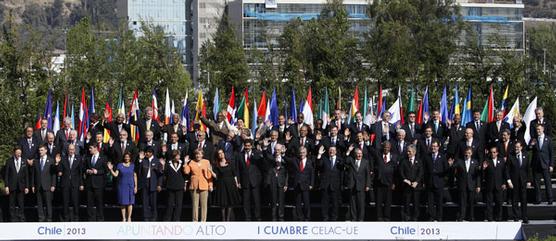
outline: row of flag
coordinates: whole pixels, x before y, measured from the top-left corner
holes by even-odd
[[[225,117],[230,124],[234,125],[241,118],[245,127],[251,129],[253,136],[258,127],[259,116],[265,122],[270,122],[274,125],[278,125],[278,118],[279,114],[277,94],[275,88],[270,97],[263,91],[257,106],[257,98],[252,98],[252,111],[250,107],[249,92],[247,88],[243,91],[241,100],[237,106],[235,90],[232,86],[228,104],[225,109],[228,113]],[[52,113],[54,105],[52,91],[49,89],[43,116],[38,117],[36,128],[40,128],[40,123],[43,117],[48,120],[48,129],[57,132],[62,126],[60,115],[71,119],[71,128],[76,129],[81,140],[85,138],[90,123],[89,116],[95,112],[94,88],[91,89],[89,98],[90,102],[88,106],[84,87],[82,88],[79,106],[79,113],[77,121],[74,116],[74,104],[69,105],[68,95],[64,97],[63,109],[61,114],[59,102],[56,102],[56,111]],[[364,91],[363,103],[360,103],[359,87],[355,88],[347,116],[348,124],[352,121],[357,113],[361,113],[367,125],[381,119],[384,112],[389,112],[391,117],[389,122],[395,124],[404,124],[404,109],[402,103],[401,88],[398,88],[397,98],[387,110],[386,99],[383,95],[382,87],[379,84],[378,97],[369,98],[367,87]],[[447,86],[443,89],[439,107],[442,124],[453,120],[456,114],[461,115],[461,125],[463,126],[473,119],[473,96],[471,86],[469,87],[462,106],[460,106],[459,90],[457,84],[454,89],[454,94],[449,105]],[[287,118],[297,120],[298,113],[303,113],[305,123],[313,128],[315,109],[313,105],[311,88],[309,88],[306,98],[302,99],[298,110],[295,91],[291,91],[288,113],[286,104],[283,113]],[[430,119],[429,90],[427,86],[419,103],[417,106],[415,90],[411,88],[407,111],[416,113],[418,125],[425,123]],[[175,105],[166,88],[163,120],[159,114],[157,91],[153,90],[151,98],[151,107],[153,111],[153,120],[169,124],[174,124]],[[124,99],[123,90],[120,90],[115,113],[127,115],[126,121],[131,123],[140,120],[139,95],[138,90],[134,90],[130,111],[126,113]],[[508,86],[506,86],[499,109],[504,112],[504,120],[512,126],[514,117],[520,115],[519,108],[519,98],[517,98],[512,107],[508,109]],[[316,110],[316,118],[321,119],[325,129],[330,121],[330,107],[328,89],[324,89],[324,94],[318,102],[318,110]],[[487,122],[495,121],[495,106],[493,89],[491,85],[488,97],[483,108],[481,120]],[[196,100],[194,122],[199,122],[201,116],[207,117],[207,110],[202,91],[198,91],[197,102]],[[188,97],[187,93],[182,103],[182,109],[179,115],[180,123],[190,129],[191,125]],[[216,120],[221,109],[220,104],[220,94],[217,87],[214,94],[212,110],[213,118]],[[530,104],[524,117],[524,121],[528,124],[535,117],[536,97]],[[113,111],[110,104],[106,101],[105,110],[108,116],[108,121],[112,120]],[[132,124],[131,136],[135,140],[139,140],[138,128]],[[341,105],[341,89],[338,87],[338,99],[336,103],[337,110]],[[110,134],[107,129],[105,142],[107,142]],[[372,101],[377,99],[376,107]],[[202,129],[207,128],[201,124]]]

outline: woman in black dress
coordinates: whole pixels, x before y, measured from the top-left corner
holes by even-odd
[[[218,149],[216,156],[216,163],[214,171],[216,175],[215,187],[214,192],[214,205],[221,207],[222,221],[230,221],[233,213],[232,207],[240,203],[240,198],[238,190],[238,183],[237,178],[234,167],[230,161],[226,160],[225,153],[222,149]]]

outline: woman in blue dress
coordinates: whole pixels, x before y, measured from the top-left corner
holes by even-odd
[[[131,153],[127,151],[124,155],[122,163],[118,163],[115,170],[113,164],[109,162],[108,167],[111,173],[114,177],[118,177],[118,186],[117,191],[118,201],[121,206],[121,210],[122,220],[125,222],[130,222],[131,220],[132,211],[135,200],[135,195],[137,192],[137,176],[134,170],[134,165],[131,161]]]

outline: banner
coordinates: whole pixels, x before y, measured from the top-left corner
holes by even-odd
[[[155,239],[176,240],[274,240],[397,240],[496,240],[506,240],[523,239],[521,228],[521,223],[517,222],[280,222],[210,222],[206,223],[188,222],[54,222],[50,223],[0,223],[0,239],[21,240],[73,240],[77,239],[96,240],[116,239],[135,240],[150,240]]]

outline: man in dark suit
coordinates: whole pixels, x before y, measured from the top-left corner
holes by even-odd
[[[396,138],[393,142],[392,144],[392,148],[391,152],[397,156],[401,159],[406,159],[407,155],[407,147],[412,143],[406,141],[406,131],[403,129],[398,129],[396,132]]]
[[[347,128],[347,124],[345,124],[343,119],[342,116],[341,110],[337,109],[335,110],[334,111],[334,118],[330,121],[329,125],[329,129],[330,131],[330,127],[335,127],[339,130],[337,131],[341,133]]]
[[[167,145],[168,150],[165,157],[168,161],[172,160],[172,155],[171,153],[175,150],[179,151],[181,157],[186,158],[184,157],[188,155],[189,152],[187,143],[180,143],[179,140],[179,134],[174,132],[175,133],[168,134],[170,135],[169,139],[170,139]]]
[[[391,118],[391,114],[387,111],[385,111],[382,115],[382,120],[377,122],[373,125],[372,132],[375,136],[374,142],[373,144],[375,149],[379,150],[382,148],[381,145],[384,141],[390,140],[395,138],[395,128],[393,124],[389,123],[389,122]]]
[[[145,136],[146,137],[145,133],[148,131],[152,131],[153,135],[153,140],[158,141],[159,141],[161,137],[160,124],[155,120],[153,120],[153,109],[150,107],[146,107],[145,110],[145,117],[137,121],[136,121],[132,119],[131,122],[132,125],[136,125],[138,127],[140,135],[139,140],[140,143],[146,142]]]
[[[489,147],[490,154],[489,158],[482,163],[482,170],[484,174],[485,181],[486,201],[486,216],[488,221],[493,221],[493,207],[492,203],[494,202],[496,210],[496,215],[495,221],[502,221],[502,206],[503,202],[502,197],[503,190],[505,190],[507,181],[509,180],[506,168],[506,165],[503,159],[499,157],[497,147]]]
[[[158,158],[161,155],[162,151],[162,146],[160,142],[154,139],[154,132],[149,130],[145,132],[144,138],[144,142],[140,142],[139,145],[139,150],[144,152],[148,149],[152,149],[154,157]]]
[[[272,208],[272,221],[284,221],[285,194],[288,188],[288,171],[286,166],[285,147],[281,144],[276,144],[274,155],[267,157],[268,164],[270,168],[267,173],[267,177],[265,179],[266,184],[269,188],[272,196],[271,202]]]
[[[288,129],[286,123],[286,119],[284,115],[279,115],[278,120],[278,124],[273,126],[271,130],[272,131],[277,131],[278,133],[278,139],[279,143],[284,144],[285,142],[285,131]]]
[[[116,164],[123,161],[124,154],[127,152],[131,153],[131,157],[133,161],[137,159],[138,151],[136,145],[131,141],[129,141],[128,134],[129,133],[125,130],[121,130],[119,133],[119,139],[116,141],[111,140],[109,143],[111,156],[112,156],[112,159]]]
[[[322,208],[321,207],[323,221],[336,221],[338,216],[338,212],[342,188],[342,182],[344,167],[344,161],[341,157],[337,155],[337,146],[330,146],[328,150],[328,155],[325,155],[325,148],[323,145],[319,150],[317,159],[320,182],[319,188],[321,192]]]
[[[18,142],[18,146],[20,146],[22,151],[22,158],[28,165],[32,164],[34,160],[38,158],[38,154],[39,140],[34,136],[32,127],[29,127],[25,128],[25,135],[21,138],[20,138]]]
[[[71,128],[71,118],[69,117],[65,117],[63,121],[63,128],[59,130],[55,133],[55,145],[61,148],[66,144],[69,138],[69,135],[72,129]]]
[[[432,136],[440,140],[440,143],[444,143],[444,142],[448,136],[448,130],[445,124],[441,122],[441,116],[439,111],[435,109],[432,113],[432,118],[423,126],[427,127],[431,127],[432,129]]]
[[[544,112],[542,107],[537,107],[535,111],[536,119],[532,120],[530,123],[530,135],[532,139],[536,139],[538,137],[538,133],[537,133],[536,128],[539,124],[544,126],[544,134],[548,136],[548,137],[552,137],[552,126],[551,121],[547,120],[544,116]]]
[[[293,137],[295,138],[299,138],[300,136],[301,128],[305,126],[306,127],[308,128],[309,126],[308,125],[304,123],[304,117],[303,113],[298,113],[297,118],[297,122],[289,127],[290,132]]]
[[[57,159],[55,164],[57,171],[56,171],[61,178],[60,182],[60,186],[62,189],[63,213],[63,219],[66,221],[79,221],[79,199],[80,191],[84,190],[83,170],[82,157],[76,154],[76,146],[69,143],[67,155],[60,160]],[[70,213],[70,202],[72,208]]]
[[[261,221],[261,200],[260,200],[262,181],[264,163],[262,153],[253,148],[253,141],[249,139],[244,141],[243,151],[236,156],[236,163],[238,170],[238,177],[243,199],[243,207],[246,221],[251,221],[252,216],[251,213],[252,208],[254,208],[254,216],[257,221]]]
[[[527,188],[531,186],[531,167],[529,159],[524,151],[522,142],[516,142],[514,146],[515,147],[515,151],[514,155],[511,155],[508,161],[509,176],[511,181],[508,185],[512,192],[512,214],[514,221],[518,221],[520,218],[524,223],[528,223],[527,206]],[[520,208],[518,208],[518,203],[520,204]]]
[[[330,131],[330,135],[325,137],[326,141],[325,141],[328,145],[328,147],[333,146],[335,146],[337,151],[338,152],[342,153],[346,151],[346,143],[342,140],[344,140],[344,137],[339,134],[339,132],[338,127],[334,126],[330,126],[332,127],[329,127]],[[325,148],[327,148],[326,145]]]
[[[94,113],[90,115],[90,121],[88,129],[87,128],[88,133],[91,133],[94,138],[96,134],[100,132],[100,133],[104,133],[104,128],[103,124],[98,120],[100,119],[99,116],[95,113]]]
[[[510,130],[510,128],[509,124],[503,121],[504,115],[503,111],[498,111],[496,114],[496,119],[495,121],[488,124],[488,142],[490,146],[496,145],[496,143],[500,140],[502,131],[506,129]]]
[[[440,146],[441,144],[440,140],[434,137],[433,138],[433,134],[432,127],[428,126],[424,128],[422,139],[418,140],[418,151],[417,155],[421,157],[421,159],[426,160],[427,156],[429,156],[432,150],[432,143],[436,141]]]
[[[6,195],[8,195],[9,203],[9,207],[10,221],[15,222],[21,222],[25,221],[24,214],[24,195],[29,193],[29,186],[30,186],[28,174],[28,166],[26,162],[22,157],[22,149],[18,146],[13,149],[13,156],[6,161],[5,171],[4,175],[5,191]]]
[[[169,140],[171,136],[171,134],[176,133],[178,134],[179,142],[182,143],[186,142],[187,128],[181,124],[179,115],[175,113],[175,114],[172,115],[172,122],[166,125],[162,128],[161,127],[161,131],[167,138]]]
[[[533,181],[536,197],[536,203],[540,203],[541,199],[540,181],[541,177],[543,178],[545,187],[546,199],[547,203],[551,205],[553,200],[551,178],[551,173],[553,172],[554,162],[554,158],[552,152],[553,148],[552,141],[545,133],[545,129],[543,125],[537,125],[536,130],[537,134],[537,138],[530,141],[529,149],[532,150],[532,159],[531,164],[534,178]]]
[[[38,214],[39,222],[52,222],[52,205],[53,193],[55,190],[56,180],[54,164],[52,159],[48,157],[47,152],[47,147],[42,144],[39,148],[39,158],[33,164],[35,168],[34,173],[34,187],[32,188],[36,194]],[[43,204],[46,206],[46,216],[45,216]]]
[[[365,132],[370,133],[370,129],[369,126],[363,123],[363,118],[362,113],[358,111],[355,115],[355,122],[350,125],[349,128],[352,135],[352,138],[355,138],[355,134],[359,132]]]
[[[163,162],[158,160],[154,155],[154,151],[152,147],[147,147],[144,153],[139,153],[140,162],[137,173],[138,183],[138,190],[140,190],[143,207],[143,217],[144,221],[158,221],[157,202],[157,193],[161,191],[161,187],[158,180],[163,174]]]
[[[487,123],[481,121],[481,111],[476,109],[473,113],[473,120],[467,123],[466,124],[466,128],[472,128],[473,130],[475,140],[476,139],[481,140],[485,142],[489,140],[486,140],[487,136]]]
[[[87,203],[88,221],[104,221],[104,204],[103,200],[105,183],[106,165],[106,158],[100,154],[98,147],[94,145],[90,145],[88,148],[90,156],[83,160],[83,164],[85,172],[85,178],[84,182],[87,195]]]
[[[506,162],[508,160],[511,155],[513,155],[514,150],[515,150],[513,146],[515,144],[511,141],[510,136],[510,131],[509,129],[505,129],[501,131],[501,136],[500,140],[496,143],[499,153],[499,157],[503,158]]]
[[[299,147],[299,157],[290,159],[290,166],[292,170],[291,185],[292,185],[296,195],[296,210],[297,220],[302,221],[310,221],[310,200],[309,191],[313,189],[314,183],[314,164],[312,160],[308,155],[308,149],[305,147]]]
[[[469,221],[474,221],[475,198],[475,194],[480,192],[481,179],[480,176],[480,162],[476,159],[473,158],[473,147],[467,146],[462,153],[464,153],[463,158],[458,158],[454,167],[456,175],[458,192],[459,192],[459,212],[458,221],[462,221],[465,219]],[[469,216],[467,216],[467,211],[469,211]]]
[[[375,181],[376,199],[377,221],[390,221],[391,213],[392,197],[392,193],[395,187],[394,178],[396,172],[398,168],[398,156],[390,152],[392,144],[388,141],[385,141],[382,145],[383,149],[381,154],[378,159],[375,165],[376,167],[376,177]]]
[[[58,146],[55,142],[55,137],[53,132],[48,132],[47,135],[46,142],[45,144],[47,148],[47,156],[53,160],[56,155],[61,153],[61,147]]]
[[[369,161],[364,159],[362,151],[358,148],[354,150],[354,146],[350,146],[346,155],[346,164],[347,173],[345,177],[345,184],[347,189],[350,190],[350,204],[349,213],[352,221],[364,221],[365,215],[365,209],[366,205],[365,200],[365,193],[369,191],[371,187],[371,171]],[[351,157],[350,153],[353,149],[355,152],[355,157]]]
[[[75,155],[84,157],[83,156],[87,155],[88,149],[86,150],[82,150],[84,149],[84,145],[82,141],[77,140],[77,130],[71,130],[68,139],[62,148],[62,155],[63,157],[67,156],[69,145],[74,145],[75,147]]]
[[[107,161],[113,161],[109,144],[105,144],[103,141],[104,137],[104,134],[101,132],[96,132],[98,133],[94,133],[94,136],[95,140],[88,143],[91,143],[88,145],[95,145],[99,151],[99,154],[107,159]]]
[[[448,124],[448,142],[446,150],[447,150],[447,154],[448,158],[456,158],[457,154],[457,147],[460,142],[460,141],[464,139],[465,129],[466,128],[462,127],[460,122],[461,120],[461,115],[459,114],[455,114],[452,122]]]
[[[469,127],[468,126],[465,130],[464,139],[459,142],[457,147],[456,154],[455,158],[458,159],[463,160],[465,157],[465,152],[468,146],[472,148],[472,159],[479,161],[483,160],[484,156],[484,151],[483,144],[480,139],[475,138],[473,128]]]
[[[431,143],[431,154],[426,155],[425,164],[425,183],[428,196],[428,203],[429,221],[441,221],[443,216],[443,203],[444,181],[444,177],[450,170],[453,163],[453,159],[447,159],[445,155],[440,152],[440,144],[437,139]]]
[[[424,173],[422,161],[416,156],[417,150],[417,146],[413,144],[407,147],[407,157],[404,158],[400,165],[400,175],[402,180],[403,190],[403,194],[404,206],[402,210],[402,221],[417,221],[419,217],[420,201],[420,192],[422,188],[423,177]],[[412,206],[413,211],[409,210]]]
[[[290,141],[287,149],[291,151],[290,155],[294,155],[295,157],[295,153],[299,153],[299,148],[301,147],[305,147],[309,153],[312,153],[314,149],[314,141],[313,139],[309,137],[309,126],[308,126],[304,124],[300,127],[298,136],[296,139],[295,137]]]
[[[41,119],[40,124],[40,129],[36,130],[34,133],[34,138],[38,140],[39,142],[39,144],[44,144],[46,141],[46,139],[48,131],[47,126],[48,128],[48,119]]]
[[[126,131],[128,133],[131,133],[130,125],[125,123],[125,115],[122,113],[118,113],[116,116],[115,121],[110,122],[106,122],[106,121],[108,117],[106,112],[105,115],[104,122],[104,127],[110,131],[110,136],[115,140],[117,140],[122,135],[120,135],[122,131]],[[128,134],[128,141],[132,141],[130,135]]]
[[[236,135],[234,131],[229,131],[226,139],[220,141],[217,146],[217,149],[221,149],[223,150],[225,154],[226,160],[234,160],[236,154],[242,147],[241,137],[237,136]]]
[[[416,123],[416,116],[415,112],[409,112],[407,121],[402,127],[406,134],[405,138],[407,139],[405,141],[415,144],[415,140],[417,140],[421,138],[421,134],[422,130],[420,125]]]
[[[197,135],[197,141],[192,143],[193,144],[189,149],[189,154],[190,156],[194,156],[194,151],[197,149],[202,149],[203,151],[203,157],[208,160],[213,161],[214,159],[214,145],[208,141],[206,139],[206,132],[204,131],[199,131]]]

